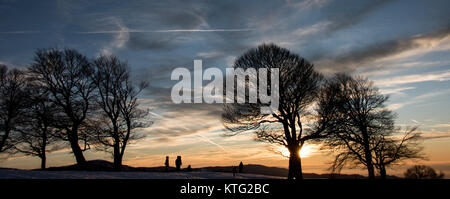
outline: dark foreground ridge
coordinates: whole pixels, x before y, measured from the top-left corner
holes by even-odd
[[[57,167],[50,167],[45,170],[50,171],[114,171],[113,163],[105,160],[92,160],[87,162],[87,164],[84,168],[80,168],[77,164],[70,165]],[[271,167],[262,165],[252,164],[244,165],[244,169],[243,173],[248,174],[255,174],[271,176],[283,177],[287,177],[288,169],[284,168],[276,167]],[[324,174],[308,173],[304,173],[304,177],[307,179],[365,179],[368,177],[357,174],[342,174],[336,175]],[[123,164],[122,171],[127,172],[166,172],[165,168],[164,166],[158,167],[134,167]],[[192,168],[192,172],[220,172],[231,173],[233,170],[233,166],[214,166],[212,167]],[[175,172],[177,168],[173,167],[169,167],[168,172]],[[395,176],[388,176],[389,179],[400,179],[399,177]],[[180,171],[187,172],[189,170],[185,168]]]

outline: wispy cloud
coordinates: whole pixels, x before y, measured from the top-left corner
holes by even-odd
[[[436,128],[449,128],[450,131],[450,123],[440,123],[438,124],[431,125],[431,127]]]
[[[412,122],[416,124],[420,124],[421,123],[416,120],[412,119],[411,120]]]
[[[327,33],[332,33],[358,24],[362,21],[371,13],[376,10],[393,1],[394,0],[381,0],[377,1],[356,1],[350,4],[343,4],[339,1],[332,2],[335,4],[329,5],[325,10],[321,10],[327,15],[327,20],[331,22],[327,27],[326,30]]]
[[[309,9],[318,7],[322,7],[326,5],[332,1],[333,0],[304,0],[300,1],[292,0],[288,0],[286,1],[289,6],[291,6],[302,9]]]
[[[188,32],[241,32],[252,31],[255,29],[177,29],[157,30],[141,30],[125,29],[121,29],[119,30],[105,30],[95,31],[77,32],[75,33],[84,34],[108,34],[129,33],[169,33]]]
[[[370,66],[370,68],[364,68],[363,67],[362,72],[358,72],[360,75],[368,77],[378,76],[389,75],[395,73],[401,72],[405,70],[413,70],[416,68],[426,68],[437,67],[441,66],[450,65],[450,61],[441,61],[443,60],[435,61],[410,61],[407,57],[406,61],[402,60],[398,62],[392,62],[388,61],[384,62],[380,62]]]
[[[118,49],[123,48],[130,38],[129,31],[128,27],[125,26],[121,19],[114,17],[113,17],[105,19],[110,23],[120,29],[119,30],[111,33],[115,35],[114,36],[113,41],[108,44],[101,49],[100,52],[101,54],[108,55],[112,54]]]
[[[380,92],[385,95],[392,94],[404,94],[403,91],[415,89],[417,87],[402,87],[398,88],[391,88],[381,89]]]
[[[450,70],[443,70],[445,71],[440,71],[427,73],[423,74],[418,74],[401,76],[397,76],[389,78],[379,79],[374,81],[377,86],[384,87],[391,87],[406,84],[423,82],[436,81],[446,81],[450,80]]]
[[[317,64],[322,67],[335,66],[331,69],[339,71],[353,71],[357,68],[371,66],[375,63],[389,60],[402,59],[437,51],[444,51],[450,49],[450,26],[446,27],[446,28],[426,34],[417,35],[401,39],[391,40],[367,46],[362,47],[359,49],[354,49],[350,51],[333,58],[327,58],[319,60]]]
[[[221,56],[223,56],[223,53],[218,51],[209,51],[207,52],[201,52],[197,53],[197,56],[208,59],[209,58],[213,58]]]
[[[23,31],[1,31],[0,34],[30,34],[43,33],[40,31],[29,31],[25,30]]]
[[[13,67],[11,68],[20,67],[18,66],[17,66],[9,62],[1,61],[0,60],[0,65],[4,65],[8,67]]]
[[[326,30],[332,23],[331,21],[324,21],[305,27],[301,27],[295,30],[294,30],[293,34],[298,37],[302,37],[309,36],[314,34],[319,33]]]
[[[434,92],[432,92],[421,95],[411,98],[408,100],[401,103],[397,103],[389,105],[388,108],[392,110],[396,110],[406,106],[420,103],[424,102],[428,100],[439,96],[446,95],[450,93],[450,89],[446,89],[448,90],[442,90]]]
[[[446,131],[422,131],[421,137],[424,139],[432,139],[445,138],[449,138],[450,136],[450,132]]]

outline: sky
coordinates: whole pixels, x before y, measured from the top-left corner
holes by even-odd
[[[382,93],[390,96],[388,106],[397,113],[396,125],[403,128],[418,126],[423,135],[424,152],[428,155],[428,160],[409,162],[387,170],[389,174],[401,175],[407,166],[414,163],[427,164],[450,175],[450,0],[389,0],[371,1],[349,0],[342,1],[332,0],[226,1],[148,1],[140,0],[122,1],[90,0],[68,1],[54,0],[38,1],[0,0],[0,64],[19,68],[28,66],[32,61],[36,49],[56,47],[61,48],[73,48],[91,58],[104,54],[113,54],[129,63],[135,81],[149,81],[150,85],[142,94],[140,101],[142,107],[150,108],[154,125],[141,131],[147,137],[127,147],[124,163],[133,166],[162,166],[167,154],[174,161],[177,155],[183,156],[183,163],[194,167],[224,165],[237,165],[241,160],[246,164],[262,164],[270,166],[288,167],[288,159],[275,152],[277,147],[254,141],[251,132],[224,138],[224,129],[220,117],[222,105],[213,104],[173,104],[170,99],[171,87],[178,82],[169,80],[173,68],[184,67],[193,70],[193,59],[203,59],[203,68],[217,67],[223,70],[232,65],[237,56],[264,43],[274,43],[302,56],[314,64],[317,70],[326,75],[343,72],[364,76],[372,80]],[[318,150],[319,146],[308,144],[303,154],[303,172],[326,173],[332,159],[329,153]],[[0,167],[38,168],[40,163],[36,157],[14,156],[0,160]],[[68,148],[50,154],[47,165],[54,166],[70,164],[76,162]],[[111,155],[95,150],[91,150],[86,153],[87,159],[111,159]],[[343,172],[366,174],[362,169],[352,169]]]

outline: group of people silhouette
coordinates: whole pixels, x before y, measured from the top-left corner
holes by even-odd
[[[238,167],[234,166],[232,168],[233,177],[235,177],[237,172],[239,173],[243,173],[244,165],[242,161],[241,161]],[[181,171],[181,169],[182,161],[181,156],[177,156],[176,160],[175,161],[176,171]],[[166,156],[165,163],[165,170],[166,172],[169,171],[170,165],[169,160],[169,156]],[[188,171],[192,171],[192,169],[191,165],[187,165],[189,166],[185,169]]]

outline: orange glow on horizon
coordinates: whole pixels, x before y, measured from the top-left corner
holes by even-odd
[[[304,145],[300,151],[299,153],[302,158],[310,157],[313,153],[317,152],[318,150],[316,145]],[[283,155],[283,156],[288,157],[289,157],[290,153],[288,149],[286,147],[282,146],[281,146],[276,149],[276,151],[277,151]]]

